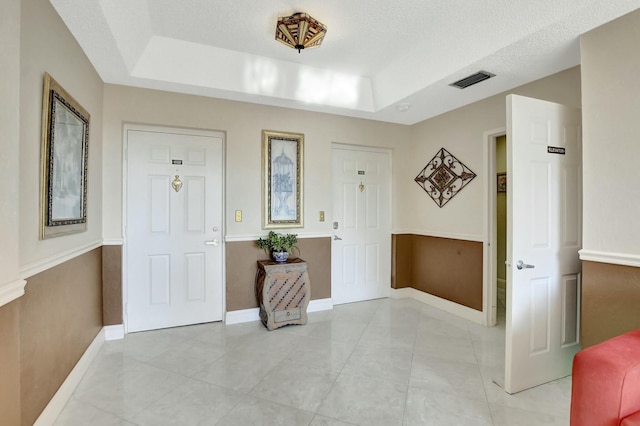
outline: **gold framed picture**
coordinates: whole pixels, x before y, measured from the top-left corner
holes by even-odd
[[[90,116],[88,112],[47,73],[45,73],[44,80],[42,120],[41,161],[40,239],[43,239],[87,230],[87,177],[89,128]]]
[[[263,228],[290,228],[303,227],[303,198],[304,134],[264,130],[262,130],[263,183]]]

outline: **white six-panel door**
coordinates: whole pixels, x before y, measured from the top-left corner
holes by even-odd
[[[128,129],[126,133],[127,144],[126,221],[125,237],[127,281],[126,320],[127,332],[138,331],[222,320],[223,312],[223,244],[222,240],[223,188],[223,135],[176,131],[160,130],[153,131]],[[175,191],[172,185],[176,178],[183,184],[179,191]]]
[[[390,197],[391,179],[391,161],[389,152],[372,150],[368,151],[334,144],[332,162],[334,226],[332,245],[332,299],[335,304],[347,303],[385,297],[390,295],[391,241],[391,201]]]
[[[505,391],[514,393],[570,374],[573,357],[579,348],[580,276],[581,269],[578,252],[581,247],[581,142],[580,131],[581,115],[578,109],[530,98],[511,95],[507,99],[507,137],[509,142],[507,152],[508,200],[507,211],[507,294]]]

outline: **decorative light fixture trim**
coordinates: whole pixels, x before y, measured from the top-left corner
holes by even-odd
[[[301,49],[318,47],[322,42],[327,31],[327,27],[306,13],[296,13],[290,16],[278,18],[275,36],[276,40],[290,47],[297,49],[300,54]]]
[[[441,148],[425,167],[421,171],[415,179],[415,180],[433,200],[437,205],[441,208],[471,181],[476,177],[476,174],[467,167],[459,160],[445,149]]]

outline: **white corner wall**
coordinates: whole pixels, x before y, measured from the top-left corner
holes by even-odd
[[[4,286],[14,283],[19,277],[19,260],[17,248],[19,244],[19,214],[18,210],[19,200],[19,146],[20,124],[19,108],[20,100],[20,89],[17,83],[20,79],[20,0],[3,0],[0,5],[0,36],[3,46],[0,52],[0,97],[0,135],[0,182],[2,182],[0,195],[0,239],[3,247],[0,258],[0,299]]]
[[[635,264],[640,261],[640,82],[637,75],[640,68],[640,52],[637,45],[640,38],[640,9],[586,33],[581,39],[584,146],[583,150],[584,184],[584,252],[612,257],[611,262],[617,263],[627,257],[636,259]]]
[[[103,83],[73,37],[48,1],[34,0],[21,0],[20,78],[11,82],[18,85],[20,91],[19,138],[19,172],[12,178],[19,181],[19,260],[21,275],[25,277],[51,266],[85,247],[102,243],[102,125]],[[41,124],[43,79],[46,71],[91,114],[89,148],[88,179],[87,232],[39,241],[39,213]]]

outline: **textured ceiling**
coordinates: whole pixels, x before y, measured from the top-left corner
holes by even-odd
[[[351,1],[335,0],[312,1],[296,0],[50,0],[105,82],[303,109],[406,124],[411,124],[579,64],[579,35],[640,7],[640,0],[404,0],[400,1],[366,0]],[[308,13],[329,27],[323,45],[300,53],[273,40],[277,17],[290,15],[296,12]],[[496,77],[464,90],[453,88],[448,84],[480,70],[495,73]],[[399,112],[398,104],[409,104],[407,111]]]

